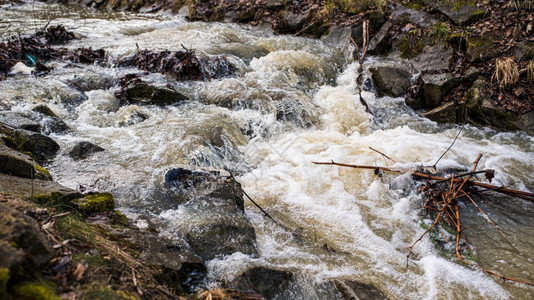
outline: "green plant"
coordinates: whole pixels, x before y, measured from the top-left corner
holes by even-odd
[[[432,29],[431,36],[438,42],[446,40],[451,34],[452,32],[448,24],[447,24],[443,22],[438,22]]]

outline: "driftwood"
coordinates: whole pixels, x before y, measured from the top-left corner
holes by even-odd
[[[433,224],[408,248],[409,252],[407,256],[407,262],[415,246],[421,239],[433,229],[437,229],[447,243],[450,243],[437,224],[446,224],[454,229],[456,234],[455,248],[455,252],[457,260],[462,263],[479,269],[487,273],[502,279],[529,285],[534,285],[533,283],[504,276],[494,271],[486,269],[476,264],[465,259],[462,255],[462,250],[470,246],[463,232],[469,227],[462,227],[460,220],[460,209],[458,204],[458,200],[463,199],[469,200],[484,216],[493,226],[507,242],[512,247],[513,247],[499,227],[489,217],[472,198],[472,194],[478,192],[478,188],[511,196],[534,202],[534,194],[529,192],[522,191],[472,180],[473,176],[484,173],[490,182],[494,175],[494,170],[489,170],[477,171],[477,165],[483,154],[479,154],[473,164],[471,171],[459,174],[454,174],[449,177],[443,177],[425,173],[422,171],[409,171],[387,167],[338,163],[333,161],[327,162],[313,162],[314,164],[323,165],[331,165],[361,169],[369,169],[374,171],[378,176],[381,172],[408,173],[417,178],[425,179],[427,181],[420,190],[425,193],[426,199],[423,208],[429,213],[435,216]],[[377,150],[370,148],[385,157],[390,158]]]

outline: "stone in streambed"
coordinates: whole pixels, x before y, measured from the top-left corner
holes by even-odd
[[[8,111],[4,111],[0,113],[0,122],[17,129],[24,129],[30,131],[36,132],[40,132],[40,124],[31,119],[19,113]]]
[[[81,159],[85,159],[89,156],[95,153],[105,151],[102,147],[86,141],[82,141],[75,145],[69,153],[69,156],[74,159],[77,160]]]
[[[391,65],[392,66],[381,66],[370,68],[372,74],[372,78],[374,82],[377,89],[377,93],[379,97],[386,96],[399,97],[406,93],[406,89],[411,85],[411,75],[408,71],[403,68]]]
[[[157,87],[144,83],[139,83],[129,87],[126,91],[127,99],[139,103],[148,104],[152,104],[160,106],[163,106],[172,104],[189,99],[188,97],[180,93],[170,89],[166,88]]]
[[[247,291],[252,291],[260,294],[267,299],[275,299],[287,289],[293,280],[293,276],[292,272],[263,267],[254,267],[243,272],[234,279],[226,284],[230,288]]]
[[[186,213],[183,223],[178,225],[181,234],[198,255],[207,260],[237,252],[248,254],[257,255],[255,230],[244,214],[244,207],[243,192],[239,183],[225,171],[205,169],[175,168],[168,171],[165,177],[165,186],[171,197],[181,204],[179,209]]]
[[[422,77],[424,97],[424,106],[430,108],[434,108],[438,106],[445,95],[453,88],[457,85],[456,79],[449,73],[444,73],[442,74],[427,74]]]

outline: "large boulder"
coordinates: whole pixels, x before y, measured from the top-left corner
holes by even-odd
[[[434,108],[438,106],[441,102],[442,98],[453,88],[457,85],[457,80],[449,73],[443,73],[441,74],[427,74],[422,76],[423,89],[424,97],[424,103],[427,108]]]
[[[404,68],[391,65],[392,66],[381,66],[369,68],[372,74],[372,78],[375,84],[378,96],[388,96],[397,97],[401,96],[406,93],[406,89],[410,86],[411,82],[411,74]]]
[[[408,23],[417,25],[419,27],[425,28],[433,26],[439,21],[433,17],[429,14],[422,10],[418,10],[407,8],[403,6],[400,6],[391,11],[391,20],[397,23]]]
[[[287,271],[263,267],[254,267],[247,270],[237,276],[231,281],[226,283],[228,287],[240,290],[248,291],[252,291],[262,295],[266,299],[274,299],[280,296],[290,285],[293,279],[293,275],[291,272]]]
[[[17,130],[15,133],[15,139],[18,144],[18,149],[23,152],[27,152],[31,153],[34,159],[40,164],[46,163],[55,157],[60,148],[60,146],[51,138],[41,134],[25,130]]]
[[[175,168],[168,171],[165,176],[165,186],[171,198],[180,204],[179,210],[184,211],[184,220],[178,225],[179,233],[183,235],[185,239],[198,255],[207,260],[237,252],[248,254],[257,255],[255,230],[244,214],[244,201],[241,186],[232,176],[224,171],[203,169]]]
[[[489,60],[495,57],[499,54],[499,49],[494,45],[493,40],[488,34],[483,37],[473,37],[469,38],[469,43],[467,43],[466,52],[466,56],[467,60],[471,63],[478,62],[484,62]]]

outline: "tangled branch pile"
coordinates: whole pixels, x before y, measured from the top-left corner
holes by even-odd
[[[494,170],[489,169],[487,170],[477,171],[477,165],[483,154],[479,154],[474,163],[471,172],[467,172],[458,174],[453,174],[449,177],[440,177],[418,171],[411,172],[411,176],[426,180],[421,189],[425,196],[425,201],[423,207],[434,219],[433,223],[424,232],[409,248],[408,259],[412,253],[415,246],[426,235],[434,229],[438,231],[447,243],[452,243],[447,238],[440,228],[440,225],[445,225],[453,230],[455,235],[455,253],[458,261],[465,264],[479,269],[485,272],[502,279],[529,285],[534,285],[533,283],[504,276],[494,271],[486,269],[470,261],[465,258],[468,249],[473,252],[463,232],[469,227],[463,227],[460,220],[461,210],[459,204],[459,200],[466,200],[473,204],[496,229],[507,242],[513,247],[504,234],[499,228],[480,207],[475,201],[472,196],[481,189],[500,193],[534,202],[534,194],[527,192],[497,186],[473,180],[473,177],[477,174],[484,174],[489,183],[494,176]],[[401,170],[386,167],[382,167],[337,163],[332,161],[330,162],[313,162],[314,164],[325,165],[334,165],[362,169],[373,169],[375,174],[379,174],[383,171],[401,173]],[[389,158],[389,157],[380,152],[384,157]]]
[[[37,72],[48,73],[51,69],[43,64],[45,61],[62,58],[70,61],[84,63],[92,63],[96,61],[102,61],[105,57],[105,51],[101,49],[99,50],[94,50],[83,48],[72,50],[68,50],[64,48],[52,48],[51,45],[63,43],[76,38],[73,32],[67,31],[63,25],[58,25],[46,28],[29,37],[14,37],[4,42],[0,43],[0,80],[6,77],[16,63],[23,62],[31,66],[35,65]]]

